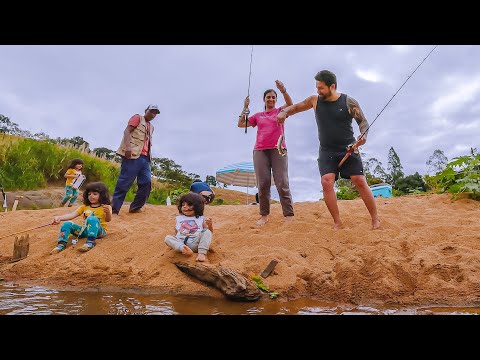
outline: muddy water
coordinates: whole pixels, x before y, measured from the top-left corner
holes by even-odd
[[[434,307],[410,308],[376,308],[365,306],[353,306],[325,303],[309,299],[303,299],[287,302],[282,302],[278,300],[260,301],[253,303],[239,303],[221,299],[214,299],[202,297],[189,297],[162,295],[103,292],[84,292],[62,291],[37,286],[27,287],[22,287],[12,284],[0,284],[0,315],[8,314],[12,315],[21,314],[49,315],[53,314],[74,315],[82,314],[91,315],[126,315],[130,314],[161,315],[220,315],[224,314],[233,315],[271,315],[280,314],[329,315],[342,314],[346,315],[417,314],[480,314],[480,307],[470,308]]]

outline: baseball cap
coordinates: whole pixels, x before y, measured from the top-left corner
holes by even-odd
[[[160,112],[158,105],[151,104],[146,108],[146,112],[148,110],[156,110],[158,115]]]

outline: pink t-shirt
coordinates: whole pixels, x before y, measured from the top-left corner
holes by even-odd
[[[278,139],[283,132],[283,124],[278,125],[276,121],[276,117],[283,107],[279,107],[267,112],[267,111],[257,113],[247,119],[252,127],[258,126],[255,146],[253,150],[259,150],[274,149],[277,145]],[[285,138],[282,144],[286,150]]]
[[[146,127],[147,131],[143,149],[142,150],[141,155],[149,156],[148,155],[149,148],[150,134],[150,124],[147,120],[146,123]],[[137,114],[132,116],[128,122],[128,126],[129,125],[136,127],[140,124],[140,115]]]

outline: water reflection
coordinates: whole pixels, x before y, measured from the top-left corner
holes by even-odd
[[[242,303],[203,297],[193,297],[147,294],[140,294],[104,292],[89,292],[59,291],[38,286],[26,287],[21,287],[14,284],[0,284],[0,315],[14,315],[21,314],[50,315],[54,314],[69,315],[165,315],[270,315],[279,314],[286,315],[290,314],[301,315],[369,315],[440,314],[480,314],[480,308],[474,308],[424,307],[415,309],[395,308],[377,308],[366,306],[355,307],[324,303],[304,298],[286,303],[278,301],[269,300],[252,303]]]

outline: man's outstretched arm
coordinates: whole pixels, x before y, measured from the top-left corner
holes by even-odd
[[[276,118],[277,118],[277,122],[278,124],[282,124],[285,120],[287,116],[291,116],[297,113],[305,111],[314,107],[315,102],[317,97],[313,95],[300,102],[286,107],[280,111]]]

